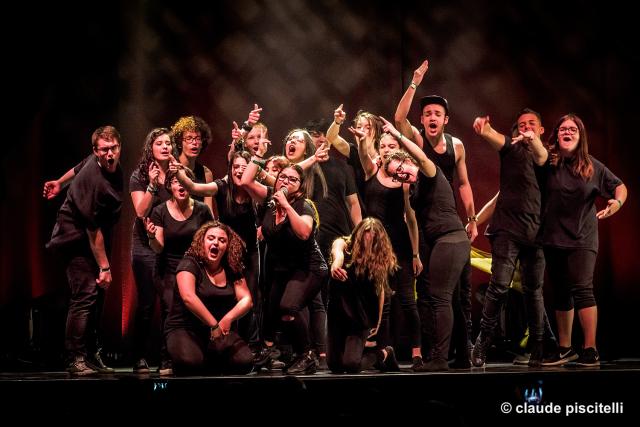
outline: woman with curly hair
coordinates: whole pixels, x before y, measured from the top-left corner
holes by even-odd
[[[133,369],[135,373],[149,373],[149,367],[147,362],[148,354],[148,342],[151,335],[151,325],[158,291],[154,285],[154,268],[156,261],[156,255],[150,247],[145,228],[144,220],[151,215],[153,208],[170,199],[171,195],[165,186],[165,179],[169,166],[169,160],[173,147],[173,141],[170,130],[166,128],[155,128],[149,132],[145,140],[139,162],[130,178],[129,189],[136,217],[133,227],[131,249],[131,262],[137,290],[137,306],[135,314],[133,337],[133,355],[134,365]]]
[[[212,138],[210,128],[206,122],[201,118],[197,116],[186,116],[178,119],[171,129],[172,136],[175,142],[175,156],[180,163],[192,170],[198,183],[209,183],[213,181],[213,174],[211,170],[196,160],[207,147]],[[194,196],[196,200],[203,201],[211,210],[215,216],[216,212],[214,209],[212,197],[208,197]]]
[[[251,309],[252,303],[251,296],[242,273],[243,269],[244,243],[238,235],[226,225],[217,221],[212,221],[205,224],[196,232],[191,244],[177,269],[177,286],[174,291],[174,299],[165,327],[167,346],[172,359],[175,373],[182,374],[205,372],[245,374],[251,371],[253,364],[253,356],[247,344],[241,339],[236,330],[237,320],[243,316]]]
[[[381,322],[385,295],[390,294],[389,278],[399,267],[390,239],[379,219],[369,217],[361,221],[354,229],[351,235],[336,239],[332,244],[331,279],[329,289],[328,323],[329,341],[328,366],[333,373],[359,373],[362,368],[361,364],[367,338],[376,334]],[[397,364],[392,346],[377,351],[378,367],[384,371],[388,367],[396,368]]]

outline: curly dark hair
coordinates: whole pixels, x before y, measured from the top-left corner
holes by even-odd
[[[153,142],[159,137],[165,134],[169,135],[173,146],[173,139],[170,130],[167,128],[162,127],[160,128],[155,128],[149,132],[145,139],[145,141],[142,150],[140,159],[136,168],[144,184],[149,184],[148,170],[150,164],[154,161],[153,154]]]
[[[182,154],[183,146],[183,134],[187,131],[199,132],[202,140],[201,154],[206,149],[212,137],[211,130],[208,124],[201,118],[197,116],[186,116],[181,118],[172,126],[171,131],[175,142],[176,156]]]
[[[225,232],[228,238],[228,246],[221,263],[224,268],[229,268],[234,274],[241,274],[244,268],[243,260],[246,249],[246,245],[242,238],[228,226],[216,220],[205,223],[197,230],[190,246],[184,256],[192,256],[202,265],[206,262],[206,258],[204,247],[204,238],[209,229],[215,228],[219,228]]]

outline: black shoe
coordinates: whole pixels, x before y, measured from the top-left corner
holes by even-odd
[[[582,354],[575,362],[577,366],[586,367],[596,367],[600,365],[600,359],[598,351],[594,347],[590,347],[583,350]]]
[[[432,359],[425,363],[418,369],[415,371],[420,372],[426,372],[445,371],[449,370],[448,362],[444,359]]]
[[[419,371],[419,370],[423,365],[424,364],[423,360],[421,356],[415,356],[412,358],[412,362],[411,369],[414,371]]]
[[[68,365],[66,369],[70,374],[80,376],[93,375],[98,373],[98,371],[92,367],[88,365],[83,356],[77,357]]]
[[[575,360],[579,357],[571,347],[558,347],[558,351],[550,358],[542,360],[541,366],[559,366]]]
[[[99,352],[97,352],[91,357],[87,358],[86,363],[89,367],[95,370],[101,374],[113,374],[115,371],[115,369],[107,366],[104,363]]]
[[[286,373],[291,375],[312,374],[316,373],[316,363],[313,356],[313,352],[309,351],[310,352],[306,352],[295,361],[291,366],[286,369]]]
[[[487,352],[490,346],[491,342],[490,338],[481,332],[480,333],[477,338],[472,352],[471,361],[474,367],[484,367],[486,360]]]
[[[375,367],[383,372],[399,372],[400,368],[396,358],[394,349],[390,346],[386,346],[384,350],[379,350],[378,359]],[[386,356],[384,355],[386,351]]]
[[[137,374],[145,374],[150,372],[149,366],[144,358],[140,358],[134,365],[133,368],[133,372]]]
[[[538,367],[542,366],[543,358],[543,343],[540,341],[533,341],[531,344],[530,356],[528,364],[529,367]]]

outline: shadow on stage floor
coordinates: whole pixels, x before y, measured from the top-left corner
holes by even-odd
[[[137,375],[120,368],[115,374],[80,378],[73,378],[63,372],[0,373],[0,391],[3,417],[12,414],[22,423],[42,419],[74,423],[150,421],[159,422],[201,420],[217,421],[235,419],[242,423],[258,421],[267,425],[286,423],[313,424],[339,419],[356,422],[360,426],[363,422],[419,420],[421,426],[442,421],[447,426],[472,425],[491,420],[496,425],[518,426],[532,424],[540,426],[556,417],[579,422],[599,420],[597,425],[634,425],[640,415],[640,360],[619,360],[601,364],[598,368],[563,367],[535,369],[507,364],[489,364],[485,369],[455,370],[442,373],[412,373],[405,364],[402,372],[383,374],[374,372],[355,375],[334,375],[327,373],[295,377],[266,372],[244,376],[223,376],[161,377],[157,374]],[[587,415],[566,415],[577,411],[592,412]],[[542,411],[551,413],[526,415],[522,412]]]

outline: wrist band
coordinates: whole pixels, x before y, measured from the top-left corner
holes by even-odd
[[[149,184],[147,188],[147,191],[152,194],[155,195],[156,195],[158,191],[156,187],[150,184]]]
[[[477,215],[474,214],[473,216],[467,217],[468,222],[477,222]]]
[[[257,165],[262,168],[264,168],[266,166],[266,162],[264,161],[252,159],[252,163],[256,164]]]
[[[244,121],[241,127],[241,128],[246,131],[251,131],[253,127],[248,121]]]
[[[154,240],[156,239],[155,234],[153,235],[149,235],[149,234],[147,235],[149,240]]]
[[[417,85],[412,81],[410,85],[411,88],[415,90],[417,89]]]
[[[621,208],[623,203],[622,202],[621,200],[617,199],[615,199],[618,203],[619,204],[619,208]]]
[[[104,268],[99,268],[99,271],[100,273],[105,272],[109,272],[110,270],[110,266],[108,266]]]
[[[418,258],[419,256],[419,254],[413,254],[413,258]]]

